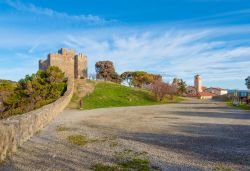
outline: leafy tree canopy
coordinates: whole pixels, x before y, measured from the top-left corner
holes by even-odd
[[[66,90],[67,86],[65,77],[63,72],[57,67],[51,66],[45,71],[40,70],[35,74],[25,76],[25,78],[18,81],[16,85],[11,84],[7,82],[0,83],[0,89],[2,93],[4,91],[9,93],[2,94],[1,97],[2,106],[0,106],[0,118],[5,118],[9,116],[24,113],[41,107],[42,106],[53,102],[63,95]]]
[[[162,79],[163,78],[159,75],[157,75],[149,73],[142,71],[137,71],[131,72],[127,71],[122,74],[121,75],[122,80],[127,82],[130,86],[138,87],[142,88],[141,87],[154,83],[156,81],[161,81]]]
[[[179,94],[183,94],[186,93],[186,88],[187,86],[186,82],[181,79],[175,78],[174,77],[172,84],[173,85],[176,87]]]
[[[121,79],[119,75],[117,74],[113,65],[113,62],[111,61],[100,61],[95,64],[96,76],[97,79],[102,79],[106,81],[109,81],[117,83],[121,83]]]

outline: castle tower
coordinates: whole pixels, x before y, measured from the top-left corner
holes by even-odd
[[[56,66],[60,68],[65,74],[68,77],[74,78],[74,61],[75,51],[72,49],[61,48],[58,52],[59,53],[50,53],[48,56],[48,67],[51,66]]]
[[[81,53],[75,56],[75,77],[76,79],[81,78],[85,78],[86,80],[87,76],[87,56],[82,53]]]
[[[202,92],[202,79],[200,75],[195,75],[194,80],[194,85],[197,93]]]
[[[75,78],[73,79],[83,78],[87,79],[87,56],[81,53],[77,55],[73,49],[62,48],[57,52],[59,53],[52,53],[48,54],[48,56],[46,60],[40,60],[39,63],[39,69],[41,70],[45,70],[50,66],[56,66],[58,67],[65,73],[66,77]]]

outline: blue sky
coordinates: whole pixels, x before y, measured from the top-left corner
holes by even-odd
[[[171,0],[128,0],[124,1],[110,0],[52,0],[0,0],[0,78],[17,80],[28,74],[36,72],[38,68],[38,60],[46,57],[49,52],[55,52],[61,47],[68,47],[87,54],[89,61],[89,72],[93,74],[95,62],[99,60],[112,60],[119,73],[129,70],[143,70],[164,75],[164,80],[169,81],[174,77],[184,78],[189,85],[193,85],[193,75],[201,74],[204,86],[245,89],[244,80],[250,73],[250,0],[181,0],[177,1]]]

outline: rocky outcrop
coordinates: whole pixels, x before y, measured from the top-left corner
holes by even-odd
[[[44,127],[53,119],[60,113],[62,112],[64,108],[68,105],[73,95],[74,86],[74,82],[73,79],[68,81],[67,91],[65,92],[64,96],[63,96],[56,101],[39,109],[20,115],[11,117],[0,121],[0,161],[4,160],[6,157],[6,155],[11,154],[11,153],[16,151],[17,147],[21,145],[26,141],[32,137],[32,135],[33,135]]]

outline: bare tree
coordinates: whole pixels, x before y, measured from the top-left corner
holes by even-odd
[[[169,95],[172,100],[174,96],[177,92],[177,90],[175,86],[165,83],[161,81],[156,81],[152,84],[151,84],[150,88],[154,95],[156,99],[156,100],[161,101],[163,100],[166,95]]]

